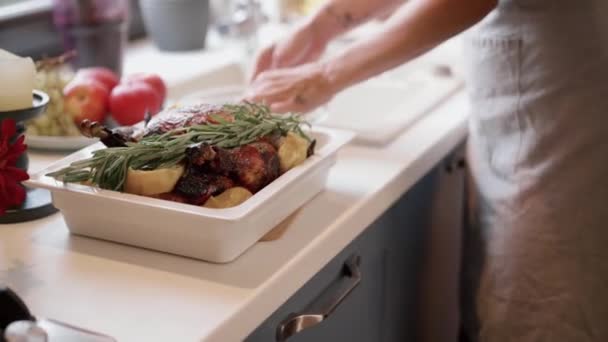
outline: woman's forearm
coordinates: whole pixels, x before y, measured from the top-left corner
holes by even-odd
[[[497,4],[497,0],[411,0],[392,16],[383,29],[370,38],[355,44],[343,52],[325,62],[325,66],[328,76],[338,91],[404,63],[426,52],[442,42],[468,28],[486,16]]]
[[[405,2],[405,0],[378,0],[374,1],[366,0],[329,0],[324,3],[311,17],[308,23],[312,28],[318,30],[329,41],[334,38],[366,22],[384,15],[389,11]]]

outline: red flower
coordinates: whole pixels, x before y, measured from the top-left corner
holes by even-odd
[[[24,170],[15,167],[17,160],[22,153],[26,150],[27,146],[23,143],[24,139],[23,135],[19,136],[13,144],[10,143],[11,138],[16,134],[16,125],[14,120],[10,119],[2,120],[0,131],[0,215],[4,214],[6,209],[20,205],[24,202],[26,195],[25,189],[19,183],[30,178]]]

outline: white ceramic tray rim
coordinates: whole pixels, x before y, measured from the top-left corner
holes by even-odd
[[[200,216],[229,221],[238,221],[256,211],[276,193],[282,189],[288,187],[335,153],[343,146],[352,140],[355,134],[350,131],[332,128],[316,127],[309,131],[313,138],[317,139],[317,147],[314,154],[302,164],[290,170],[259,191],[251,198],[238,206],[225,209],[214,209],[136,195],[107,190],[80,184],[62,182],[46,175],[69,165],[70,163],[90,157],[92,152],[105,147],[101,142],[82,149],[50,165],[46,168],[33,174],[25,184],[32,187],[44,188],[52,191],[73,192],[93,196],[101,197],[130,204],[142,205],[154,208],[177,211]]]

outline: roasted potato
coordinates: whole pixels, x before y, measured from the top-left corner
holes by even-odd
[[[241,187],[234,187],[226,190],[217,196],[212,196],[205,202],[204,207],[218,209],[234,207],[244,202],[248,199],[254,195],[251,192],[245,188]]]
[[[292,168],[304,162],[307,158],[309,145],[309,141],[303,137],[295,133],[289,133],[280,139],[278,153],[280,164],[280,169],[281,173],[286,172]]]
[[[124,191],[128,193],[147,196],[170,192],[173,190],[177,182],[184,172],[184,168],[181,164],[176,167],[145,171],[129,169],[124,187]]]

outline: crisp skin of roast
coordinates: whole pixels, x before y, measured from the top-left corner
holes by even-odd
[[[187,203],[198,205],[202,205],[212,196],[217,195],[230,188],[236,186],[233,180],[223,175],[201,172],[195,168],[189,168],[176,185],[173,193],[178,196],[185,199]]]
[[[151,119],[147,125],[143,132],[143,136],[162,134],[175,129],[208,123],[209,122],[214,123],[213,118],[221,118],[227,121],[233,120],[233,116],[222,108],[222,106],[203,104],[188,106],[177,108],[171,108],[164,111]]]
[[[234,180],[237,185],[244,187],[253,193],[255,193],[278,177],[280,173],[280,163],[277,150],[273,145],[266,141],[259,141],[231,149],[227,149],[201,144],[189,148],[186,152],[187,163],[203,173],[224,175]]]
[[[176,197],[166,195],[165,198],[175,198],[179,200],[185,200],[188,204],[203,205],[211,196],[215,196],[234,186],[241,186],[255,193],[277,178],[280,173],[280,164],[277,150],[271,143],[260,141],[230,149],[227,149],[201,144],[189,148],[186,153],[187,170],[177,184],[173,192]]]
[[[96,122],[92,122],[88,120],[83,120],[80,125],[80,131],[84,136],[97,138],[108,147],[117,147],[126,146],[125,142],[135,142],[146,136],[162,134],[175,129],[213,122],[213,118],[221,118],[227,121],[233,120],[232,114],[224,110],[222,106],[203,104],[181,107],[171,107],[158,114],[149,120],[145,127],[135,126],[131,126],[119,127],[111,130]]]
[[[187,149],[185,159],[185,171],[172,192],[158,195],[154,197],[180,202],[200,205],[204,204],[211,196],[215,196],[232,187],[241,186],[255,193],[274,180],[280,175],[280,163],[277,150],[280,136],[269,136],[252,143],[234,148],[228,149],[202,144],[194,145]],[[203,104],[199,105],[167,109],[150,120],[145,127],[123,127],[112,130],[107,129],[97,123],[85,122],[81,123],[81,130],[85,136],[98,137],[108,147],[125,146],[125,142],[135,142],[146,136],[162,134],[179,128],[208,123],[214,123],[213,119],[219,117],[230,122],[234,117],[220,106]]]

